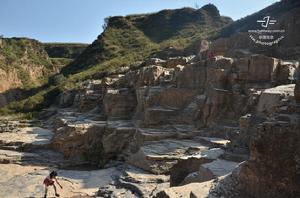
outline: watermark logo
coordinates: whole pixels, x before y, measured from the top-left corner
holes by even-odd
[[[261,26],[265,28],[266,28],[270,25],[272,25],[276,23],[277,21],[273,19],[270,19],[270,16],[267,16],[262,19],[264,20],[257,20],[257,23],[261,23]]]
[[[273,44],[278,44],[284,37],[285,30],[283,29],[272,29],[272,25],[274,25],[278,22],[270,16],[266,16],[261,19],[259,19],[256,21],[262,28],[255,29],[249,30],[248,31],[250,39],[257,44],[261,45],[270,46],[275,45]]]

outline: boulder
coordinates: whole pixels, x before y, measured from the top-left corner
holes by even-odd
[[[38,127],[34,127],[29,125],[29,123],[22,123],[18,122],[12,123],[12,121],[7,121],[4,125],[0,124],[0,148],[6,148],[13,147],[15,151],[16,150],[21,150],[23,151],[27,149],[48,148],[50,147],[51,141],[53,135],[52,131]]]
[[[228,45],[229,41],[229,39],[224,38],[220,38],[218,39],[213,42],[212,43],[210,47],[210,50],[216,55],[225,55],[225,54],[229,47]]]

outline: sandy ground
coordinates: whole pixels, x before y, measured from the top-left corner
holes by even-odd
[[[43,179],[53,170],[58,171],[58,179],[64,188],[62,190],[57,186],[60,197],[86,197],[95,195],[100,186],[104,186],[110,183],[114,174],[118,174],[117,168],[112,168],[97,170],[62,170],[54,168],[57,163],[64,163],[64,159],[60,158],[60,154],[50,150],[39,150],[39,148],[44,148],[48,146],[54,133],[49,130],[37,127],[26,127],[21,129],[17,132],[8,132],[0,133],[0,198],[13,198],[36,197],[43,197],[44,193]],[[17,151],[25,145],[35,148],[25,152]],[[50,185],[48,192],[49,197],[54,197],[54,190]]]
[[[43,182],[44,178],[48,175],[50,171],[48,167],[38,166],[25,166],[14,164],[0,164],[0,189],[1,187],[0,196],[1,198],[42,197],[44,194],[44,187]],[[63,197],[80,197],[93,196],[97,192],[100,185],[107,185],[111,180],[111,176],[117,173],[115,168],[106,169],[89,171],[63,170],[58,170],[58,180],[63,187],[63,189],[61,189],[57,186],[59,194]],[[54,190],[50,185],[48,192],[49,197],[54,197]]]

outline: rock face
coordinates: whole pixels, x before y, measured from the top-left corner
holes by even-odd
[[[284,85],[268,89],[265,89],[261,94],[257,107],[257,111],[258,113],[262,113],[266,115],[270,115],[275,113],[277,109],[281,107],[286,105],[292,98],[294,94],[295,85],[293,84],[289,84],[291,85]]]
[[[56,101],[59,108],[45,110],[41,115],[46,120],[45,124],[52,126],[54,130],[53,138],[44,147],[51,147],[62,154],[65,159],[60,155],[54,165],[58,165],[65,160],[74,164],[88,164],[102,167],[117,166],[117,175],[112,174],[111,183],[100,184],[97,194],[104,197],[222,197],[248,197],[252,194],[256,197],[289,197],[298,196],[299,158],[298,138],[299,124],[299,79],[297,75],[299,62],[291,60],[287,61],[262,54],[252,54],[252,50],[243,49],[248,45],[243,33],[229,38],[215,41],[209,50],[215,51],[215,56],[207,57],[210,51],[202,51],[199,56],[165,56],[148,59],[133,69],[123,67],[121,74],[110,75],[97,80],[88,80],[79,84],[80,89],[62,92]],[[48,152],[34,153],[10,151],[5,150],[0,153],[4,163],[25,163],[39,159],[43,155],[53,159],[53,155]],[[36,146],[30,141],[37,138],[27,135],[32,148]],[[4,147],[10,146],[19,138],[15,137],[13,143],[4,142]],[[249,151],[251,159],[239,165],[239,163],[248,159]],[[118,21],[121,17],[112,19]],[[208,10],[215,8],[208,6]],[[271,189],[267,193],[264,189]],[[22,146],[18,149],[28,148]],[[42,145],[37,145],[40,150]],[[23,138],[24,134],[18,134]]]
[[[239,176],[239,180],[245,187],[244,189],[247,194],[257,197],[298,197],[300,194],[299,187],[299,154],[300,148],[298,143],[299,139],[299,127],[289,126],[288,123],[280,122],[266,122],[259,128],[250,148],[251,156],[250,161],[244,164],[241,168]],[[279,169],[281,173],[277,173]],[[266,193],[265,189],[269,189]]]
[[[185,52],[170,48],[151,55],[148,59],[131,66],[122,67],[113,74],[100,74],[89,80],[79,83],[76,90],[66,90],[58,96],[56,105],[39,113],[43,121],[39,127],[34,127],[29,123],[24,124],[20,122],[3,121],[0,125],[0,172],[3,177],[0,181],[1,191],[0,196],[7,197],[9,193],[15,196],[20,193],[25,196],[40,196],[42,190],[41,185],[35,188],[37,181],[47,174],[44,170],[58,169],[66,189],[62,197],[87,197],[91,196],[108,197],[140,197],[175,198],[179,197],[238,198],[265,198],[300,197],[300,163],[299,130],[300,126],[299,89],[299,46],[297,30],[299,5],[297,1],[275,3],[272,8],[277,11],[280,4],[290,13],[278,13],[278,25],[286,28],[294,37],[285,40],[273,49],[253,46],[246,33],[238,33],[209,43],[202,41],[199,55],[184,56]],[[74,73],[105,59],[105,54],[109,52],[110,46],[102,46],[104,37],[110,34],[111,28],[134,29],[133,35],[139,37],[136,50],[147,47],[147,43],[138,43],[149,38],[154,41],[161,42],[159,32],[147,32],[152,28],[141,26],[146,20],[152,21],[151,17],[169,16],[173,11],[166,10],[160,13],[142,16],[112,17],[104,34],[96,41],[74,62],[63,70],[68,73]],[[216,21],[221,18],[218,11],[211,3],[199,10],[183,9],[179,12],[187,12],[211,18]],[[23,83],[14,72],[0,71],[0,76],[8,76],[18,84]],[[120,40],[132,42],[130,37],[121,35]],[[2,164],[12,165],[16,172],[5,170],[8,166]],[[42,68],[35,71],[30,71],[30,75],[40,74]],[[127,54],[127,47],[120,46],[120,50]],[[24,186],[24,190],[14,190],[15,186]],[[232,24],[240,24],[250,19],[247,18]],[[286,23],[285,17],[294,18],[290,23]],[[286,54],[290,57],[297,60],[284,60]],[[0,97],[0,102],[5,103],[7,97]],[[101,168],[101,170],[91,170],[91,166]],[[78,170],[86,167],[88,171]],[[92,59],[85,60],[90,54]],[[104,52],[99,55],[96,51]]]
[[[248,80],[251,82],[269,82],[273,80],[273,76],[275,71],[277,68],[278,64],[278,60],[274,58],[271,58],[260,55],[253,55],[255,56],[251,56],[249,67],[249,71],[248,69],[249,75]],[[261,65],[264,65],[264,67],[261,67]]]
[[[115,158],[122,160],[132,152],[130,150],[137,146],[137,141],[133,138],[136,133],[136,128],[132,125],[131,121],[94,121],[95,117],[91,119],[85,114],[66,111],[58,115],[57,114],[53,122],[56,128],[52,143],[54,148],[62,153],[67,158],[77,162],[78,163],[89,163],[96,165],[103,166],[109,160]]]
[[[26,96],[22,88],[29,88],[33,87],[33,85],[37,86],[43,83],[40,81],[47,79],[51,74],[55,74],[59,70],[52,63],[44,49],[41,43],[37,41],[32,39],[22,38],[1,38],[0,55],[0,66],[1,64],[0,73],[0,108],[11,102]]]
[[[71,158],[71,157],[83,158],[87,151],[92,149],[95,153],[99,152],[100,155],[102,150],[98,151],[95,146],[101,139],[100,139],[104,129],[104,125],[100,123],[82,123],[78,122],[73,124],[69,123],[66,123],[65,126],[59,127],[56,131],[53,141],[53,147],[59,149],[63,153],[65,157]]]
[[[178,57],[166,60],[150,59],[142,63],[144,67],[118,75],[109,76],[100,80],[92,80],[84,82],[79,92],[72,93],[74,97],[67,93],[61,96],[59,106],[66,106],[70,108],[60,109],[55,115],[48,113],[51,117],[48,122],[54,126],[55,132],[52,145],[68,159],[77,163],[88,163],[103,167],[112,160],[122,161],[135,168],[150,175],[159,175],[166,174],[171,177],[159,183],[158,178],[154,179],[156,184],[152,185],[153,180],[146,177],[139,182],[128,176],[129,171],[123,167],[124,174],[114,179],[113,184],[100,187],[99,196],[118,197],[118,192],[125,196],[147,197],[173,197],[175,193],[191,196],[215,196],[224,194],[229,197],[228,193],[233,192],[232,196],[248,196],[253,189],[256,197],[260,197],[276,195],[277,191],[264,194],[263,189],[272,188],[271,183],[279,189],[282,195],[298,195],[296,187],[297,175],[297,151],[292,151],[298,138],[283,141],[292,143],[287,150],[277,148],[283,136],[277,137],[281,133],[296,137],[296,130],[289,128],[298,122],[294,114],[299,114],[294,95],[298,91],[294,84],[289,84],[289,78],[296,75],[297,61],[287,61],[263,55],[250,54],[242,57],[231,57],[216,56],[208,60],[186,57]],[[290,157],[294,157],[296,161],[289,162],[290,170],[283,173],[284,180],[274,170],[281,169]],[[268,127],[273,122],[280,125],[287,122],[287,129]],[[207,190],[197,191],[195,183],[203,184]],[[237,164],[248,159],[249,147],[251,156],[249,161],[240,165]],[[266,156],[265,150],[269,152],[277,151],[279,153]],[[265,144],[266,138],[271,138],[272,145]],[[272,160],[278,160],[278,167],[272,164]],[[248,184],[249,190],[242,191]],[[262,124],[258,131],[256,127]],[[270,181],[266,178],[273,176]],[[234,185],[240,181],[241,185]]]
[[[122,88],[124,89],[107,89],[106,93],[103,100],[105,115],[106,115],[108,120],[114,120],[131,119],[134,113],[136,105],[136,99],[134,91],[131,90],[126,88]]]
[[[280,105],[272,111],[269,118],[256,127],[251,139],[250,150],[250,159],[244,163],[240,164],[239,168],[235,170],[212,190],[212,194],[222,195],[228,197],[281,197],[298,197],[300,192],[298,187],[299,185],[299,146],[297,142],[299,141],[300,113],[299,105],[293,100],[293,94],[290,94],[291,99],[288,103],[285,99],[285,106]],[[281,90],[281,94],[285,94],[285,91],[292,92],[292,90],[288,90],[288,86]],[[276,90],[274,94],[279,90],[278,88],[273,88],[270,90]]]

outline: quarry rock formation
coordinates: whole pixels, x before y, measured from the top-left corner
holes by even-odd
[[[299,111],[295,98],[297,91],[294,84],[286,84],[290,76],[296,76],[299,63],[294,60],[292,68],[285,77],[286,70],[281,70],[284,60],[256,54],[247,57],[237,58],[218,56],[208,60],[191,59],[187,57],[178,57],[167,60],[147,60],[143,68],[123,74],[111,76],[99,81],[86,81],[79,92],[75,93],[72,101],[60,99],[58,104],[66,109],[47,120],[55,129],[53,141],[54,148],[68,158],[81,163],[87,162],[103,166],[114,158],[150,174],[170,174],[170,187],[156,192],[158,197],[173,197],[172,193],[193,194],[200,197],[205,195],[214,196],[234,192],[232,196],[239,195],[249,196],[254,192],[256,197],[271,196],[297,195],[297,138]],[[112,185],[100,188],[99,195],[114,196],[118,190],[125,194],[132,193],[141,197],[154,196],[152,191],[119,176]],[[210,190],[197,192],[195,183],[202,185],[209,185]],[[282,173],[285,179],[273,172],[287,165],[291,167]],[[224,192],[220,190],[222,185],[231,190]],[[274,189],[268,194],[264,193],[265,188]],[[290,148],[279,149],[285,144],[289,144]],[[234,189],[233,182],[242,183]],[[239,163],[248,159],[250,148],[250,159],[239,165]],[[181,189],[175,186],[187,186]],[[273,160],[278,160],[275,165]],[[271,150],[274,155],[270,155]]]
[[[224,26],[231,20],[226,17],[221,17],[216,7],[210,4],[200,9],[165,10],[158,13],[123,17],[111,17],[103,34],[89,46],[70,46],[45,44],[48,53],[59,57],[78,58],[53,77],[61,78],[61,83],[46,85],[47,89],[53,89],[50,105],[39,104],[44,109],[38,112],[38,120],[15,120],[13,116],[0,117],[0,184],[1,188],[0,197],[18,197],[21,193],[25,197],[41,197],[43,192],[42,179],[52,170],[57,170],[64,187],[61,197],[100,197],[125,198],[138,197],[175,198],[179,197],[204,198],[271,198],[300,197],[300,104],[299,31],[296,27],[299,22],[299,1],[291,0],[277,3],[259,12]],[[171,19],[166,21],[167,27],[173,27],[171,22],[179,12],[181,26],[186,27],[186,23],[197,18],[197,22],[205,24],[212,19],[214,30],[222,29],[213,36],[218,38],[212,41],[200,40],[183,50],[170,47],[156,51],[149,46],[174,39],[173,31],[167,32],[164,39],[159,31],[151,31],[153,27],[165,17]],[[262,15],[276,13],[278,22],[274,28],[285,28],[290,37],[272,48],[253,44],[246,31],[253,26],[250,24]],[[106,61],[105,53],[109,54],[114,47],[105,45],[111,41],[107,36],[112,28],[117,35],[124,30],[116,42],[125,43],[129,40],[137,46],[133,54],[139,56],[138,51],[148,47],[155,52],[132,65],[126,65],[132,51],[125,46],[118,46],[126,59]],[[24,84],[16,68],[5,70],[0,68],[0,92],[0,106],[18,98],[18,88]],[[43,65],[35,65],[32,71],[27,63],[22,66],[32,80],[37,80],[45,73]],[[34,52],[49,60],[43,48]],[[195,51],[191,49],[199,44],[208,44]],[[1,53],[2,42],[0,45],[0,64],[3,59]],[[114,61],[121,65],[109,67]],[[24,102],[22,106],[31,106],[30,102]],[[42,94],[38,98],[47,98]],[[199,23],[195,27],[202,27]],[[81,73],[85,69],[89,71]]]
[[[284,60],[255,54],[243,58],[216,56],[210,59],[203,59],[194,56],[186,57],[176,57],[165,60],[154,59],[143,61],[144,67],[121,74],[109,76],[100,80],[86,80],[78,91],[62,92],[56,100],[56,105],[40,113],[43,125],[51,128],[53,132],[38,128],[32,134],[20,131],[16,137],[12,132],[21,126],[18,122],[11,121],[3,122],[0,135],[2,148],[0,157],[2,163],[19,164],[34,164],[45,166],[45,156],[49,159],[56,159],[48,166],[59,167],[89,165],[104,168],[116,168],[117,172],[114,177],[96,187],[98,196],[109,197],[127,196],[132,197],[176,197],[176,195],[202,197],[237,197],[242,196],[269,197],[298,196],[298,157],[299,105],[297,97],[298,84],[287,84],[286,70],[281,70]],[[293,69],[289,69],[288,76],[296,76],[299,63],[293,60]],[[113,174],[108,170],[104,169],[102,174]],[[25,123],[23,127],[33,127]],[[204,189],[198,191],[199,185]],[[264,189],[270,189],[267,194]]]

